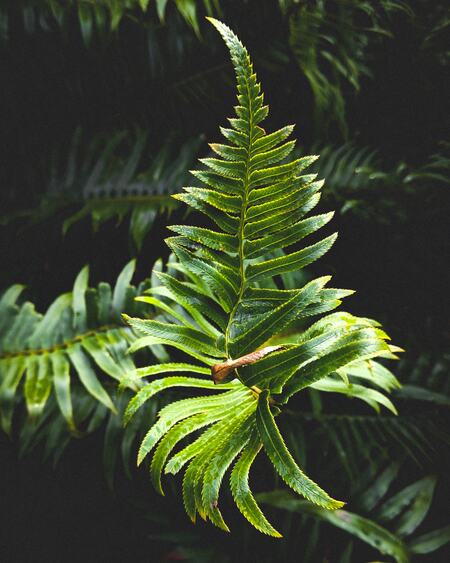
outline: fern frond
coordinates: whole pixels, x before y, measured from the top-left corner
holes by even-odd
[[[156,273],[161,285],[151,288],[152,303],[165,313],[166,322],[126,317],[127,323],[144,336],[131,350],[161,344],[193,357],[192,372],[210,367],[217,391],[231,383],[240,402],[232,406],[227,392],[215,398],[189,399],[169,416],[161,411],[159,421],[150,429],[141,446],[139,462],[162,440],[152,467],[153,480],[160,490],[160,473],[174,443],[203,424],[211,425],[203,434],[167,461],[166,472],[177,472],[188,463],[183,482],[183,497],[187,513],[193,521],[197,513],[224,530],[228,530],[218,508],[218,497],[223,475],[242,450],[243,460],[232,475],[234,495],[239,509],[258,529],[274,536],[278,535],[261,514],[248,488],[248,472],[254,456],[255,432],[275,469],[289,486],[313,502],[327,509],[336,509],[344,504],[332,498],[304,473],[288,451],[274,420],[279,405],[286,403],[292,395],[308,387],[321,385],[322,389],[357,396],[378,409],[378,404],[396,410],[384,394],[397,385],[396,379],[379,368],[375,375],[367,373],[369,362],[378,357],[393,357],[396,350],[375,321],[342,313],[324,316],[305,332],[297,333],[295,327],[309,317],[334,310],[350,292],[326,287],[331,277],[320,277],[297,289],[298,272],[325,254],[336,239],[335,233],[301,247],[303,240],[326,225],[333,214],[305,217],[318,203],[323,182],[304,172],[318,157],[307,156],[284,162],[295,145],[288,138],[293,128],[289,126],[269,134],[261,127],[268,110],[246,49],[226,24],[210,19],[228,46],[236,74],[238,94],[234,117],[229,119],[230,128],[221,128],[225,143],[210,145],[218,158],[202,158],[203,169],[192,172],[204,187],[186,187],[183,194],[173,196],[206,215],[215,227],[204,227],[177,225],[171,228],[177,234],[166,241],[177,260],[169,265],[177,274]],[[151,383],[136,395],[129,405],[130,414],[145,403],[146,395],[170,385],[209,387],[204,379],[170,376]],[[222,405],[215,419],[205,415],[218,404]],[[364,386],[369,378],[381,391]],[[348,384],[350,376],[361,383]],[[289,337],[283,336],[293,328],[295,333]],[[153,375],[158,375],[157,369],[148,368]],[[279,289],[280,280],[287,289]],[[162,365],[159,374],[167,373]]]
[[[131,479],[131,469],[133,465],[135,444],[143,437],[143,430],[155,417],[158,403],[155,399],[147,410],[138,414],[128,426],[124,428],[121,421],[124,409],[132,393],[128,388],[113,398],[117,413],[113,412],[88,393],[81,383],[74,377],[71,382],[70,395],[77,433],[70,429],[62,413],[54,393],[50,394],[44,410],[38,418],[18,418],[16,426],[18,451],[20,457],[36,452],[43,460],[56,466],[74,438],[78,439],[95,435],[100,438],[99,444],[104,443],[100,451],[105,477],[109,487],[113,487],[115,475],[121,466],[127,476]]]
[[[395,461],[402,463],[421,471],[431,463],[436,461],[449,449],[450,441],[446,426],[446,414],[445,407],[437,408],[436,406],[418,414],[416,401],[398,394],[399,389],[394,391],[396,399],[403,399],[398,401],[400,414],[396,417],[387,412],[380,414],[346,412],[345,405],[337,412],[328,412],[329,401],[317,389],[311,391],[309,398],[312,404],[312,410],[302,408],[297,410],[283,409],[281,423],[286,435],[286,443],[290,450],[303,462],[315,457],[314,444],[321,443],[321,453],[327,456],[326,470],[324,477],[335,481],[337,475],[344,476],[344,480],[351,483],[351,497],[358,490],[374,480],[381,465]],[[344,382],[345,374],[341,374],[343,387],[349,387],[349,396],[361,399],[369,404],[367,398],[371,397],[371,389],[367,388],[368,393],[367,397],[351,394],[355,379],[348,374],[348,381]],[[382,403],[370,405],[378,411],[385,398]],[[374,368],[367,368],[368,375]]]
[[[161,147],[149,162],[146,155],[150,152],[148,137],[141,129],[135,132],[130,143],[129,136],[121,131],[108,136],[99,135],[89,142],[83,143],[82,131],[78,129],[73,136],[68,154],[54,154],[45,193],[38,205],[30,210],[22,209],[13,213],[11,217],[2,217],[0,222],[5,223],[19,217],[38,222],[60,211],[70,216],[63,221],[62,230],[64,234],[76,223],[87,217],[91,218],[93,229],[97,230],[106,221],[116,219],[118,223],[129,216],[129,233],[135,248],[139,251],[158,214],[176,208],[179,204],[170,196],[186,182],[189,170],[198,152],[200,138],[192,139],[179,148],[170,139],[162,143]]]
[[[422,354],[415,358],[411,357],[406,358],[399,363],[398,370],[399,376],[404,383],[401,388],[396,391],[396,395],[399,399],[411,401],[420,401],[435,407],[450,407],[450,382],[448,376],[450,364],[450,355],[446,352],[437,354]],[[437,408],[433,408],[433,415]]]
[[[351,0],[344,3],[334,0],[314,1],[300,4],[291,11],[289,22],[289,43],[298,64],[308,81],[314,96],[316,124],[323,130],[333,118],[343,133],[347,134],[345,87],[349,86],[358,92],[363,77],[372,75],[367,62],[367,53],[371,44],[380,38],[392,36],[389,23],[389,15],[395,11],[402,11],[411,16],[413,12],[408,4],[402,1],[394,1],[378,0],[374,2],[357,0]]]
[[[57,2],[50,0],[27,0],[20,5],[17,15],[22,16],[26,23],[26,29],[28,33],[34,33],[38,31],[46,31],[55,27],[65,29],[78,19],[79,28],[85,45],[90,46],[94,38],[106,39],[117,30],[122,20],[129,18],[135,21],[142,21],[143,25],[153,18],[156,11],[157,21],[165,23],[168,0],[156,1],[156,10],[150,0],[122,0],[118,1],[104,0],[97,0],[93,2],[82,0],[70,0],[63,2]],[[200,35],[198,20],[198,0],[184,0],[171,3],[188,26],[192,28],[196,34]],[[0,7],[0,19],[2,32],[0,39],[6,41],[10,33],[10,14],[7,7]],[[212,15],[218,12],[219,8],[217,4],[204,0],[201,7],[207,14]]]
[[[448,156],[448,143],[440,142],[434,152],[419,166],[413,167],[402,160],[392,168],[383,163],[376,151],[368,147],[360,147],[352,143],[346,143],[340,146],[325,146],[320,149],[321,159],[312,166],[313,171],[327,178],[326,202],[338,207],[342,214],[349,212],[368,220],[388,224],[409,219],[408,207],[414,202],[426,202],[425,209],[432,208],[431,202],[448,187],[450,160]]]
[[[95,288],[88,287],[89,268],[83,268],[75,280],[73,291],[60,296],[50,305],[45,314],[38,313],[31,302],[18,303],[18,298],[25,287],[17,285],[8,289],[0,300],[0,409],[2,428],[10,434],[14,408],[21,385],[29,415],[36,418],[43,413],[50,395],[54,394],[58,406],[71,431],[76,432],[76,418],[72,398],[72,386],[77,378],[88,394],[111,411],[116,412],[116,408],[110,394],[98,377],[97,370],[119,383],[125,380],[124,385],[135,390],[141,387],[141,380],[135,375],[136,367],[131,357],[126,354],[127,346],[137,338],[133,330],[122,323],[120,315],[125,309],[132,313],[145,313],[145,306],[133,300],[135,295],[145,290],[149,284],[145,282],[137,288],[130,284],[135,265],[132,260],[125,267],[119,276],[113,289],[108,283],[101,283]]]
[[[286,491],[277,490],[257,495],[257,500],[264,504],[292,512],[297,512],[307,517],[330,524],[343,530],[371,546],[381,554],[392,556],[398,563],[407,563],[410,559],[411,554],[434,552],[450,541],[448,526],[417,537],[415,533],[427,516],[432,504],[436,481],[435,476],[427,476],[415,482],[386,498],[395,483],[398,467],[391,465],[378,475],[370,487],[365,490],[360,499],[355,501],[356,513],[345,510],[328,511],[296,498]]]
[[[341,529],[361,539],[377,549],[380,553],[392,556],[399,563],[407,563],[409,559],[407,548],[401,540],[387,530],[371,520],[350,512],[341,509],[333,512],[328,511],[292,497],[287,491],[272,491],[274,492],[257,495],[257,499],[261,502],[275,507],[280,508],[294,512],[298,512],[328,523]]]

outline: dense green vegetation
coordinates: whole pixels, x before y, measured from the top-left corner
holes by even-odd
[[[41,507],[29,548],[20,544],[18,531],[1,538],[8,560],[132,559],[211,561],[263,560],[356,561],[378,558],[400,561],[444,560],[450,533],[445,511],[448,498],[449,438],[448,330],[443,302],[449,274],[445,263],[449,160],[444,126],[448,15],[441,4],[375,1],[251,2],[60,2],[6,3],[0,7],[2,63],[7,81],[2,95],[3,133],[2,276],[0,306],[0,415],[8,492],[4,509],[21,529],[29,503]],[[230,50],[232,65],[227,64],[222,43],[203,15],[218,17],[235,30],[249,49],[258,78],[244,46],[227,26],[212,18]],[[77,503],[76,487],[82,486],[85,500],[105,512],[93,521]],[[231,534],[182,518],[183,506],[193,521],[199,516]],[[402,354],[376,322],[359,314],[377,318],[407,353]],[[73,524],[82,525],[76,548],[70,548]],[[234,118],[224,121],[234,103],[235,80],[239,94]],[[105,542],[104,532],[90,538],[90,527],[113,531]],[[177,473],[186,466],[183,482],[161,474]],[[189,174],[199,156],[202,168]]]

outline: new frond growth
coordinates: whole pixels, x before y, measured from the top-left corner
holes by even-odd
[[[376,322],[344,313],[327,314],[295,338],[283,336],[302,320],[333,311],[351,291],[329,288],[330,276],[315,279],[297,289],[279,288],[283,281],[326,254],[336,239],[335,233],[303,247],[298,244],[331,221],[332,213],[308,215],[318,203],[323,182],[304,170],[318,158],[310,155],[283,163],[296,144],[289,140],[293,125],[268,133],[260,126],[269,113],[245,46],[227,26],[211,18],[229,49],[237,80],[237,106],[227,128],[220,128],[226,141],[209,145],[218,157],[201,159],[202,169],[192,173],[204,187],[187,187],[175,197],[209,218],[212,228],[178,225],[170,227],[177,234],[166,241],[177,260],[170,266],[178,275],[156,272],[161,286],[151,288],[150,304],[162,310],[161,321],[126,317],[130,325],[144,336],[131,349],[163,344],[193,357],[198,363],[159,364],[140,371],[142,375],[170,374],[143,387],[131,401],[125,415],[127,422],[150,397],[168,387],[189,387],[215,390],[216,394],[177,401],[164,408],[144,439],[139,452],[139,464],[156,447],[151,466],[152,481],[161,493],[161,472],[175,473],[186,467],[183,482],[183,498],[187,513],[194,521],[197,514],[225,530],[229,530],[218,507],[219,492],[224,475],[237,459],[231,473],[231,492],[240,511],[262,533],[279,536],[261,512],[248,486],[249,470],[260,449],[264,449],[276,471],[291,489],[324,509],[336,509],[342,506],[305,474],[289,452],[274,419],[291,396],[312,385],[324,391],[342,392],[362,398],[378,409],[379,404],[395,409],[382,392],[365,390],[364,380],[370,380],[388,392],[393,380],[370,372],[368,361],[376,357],[393,357],[394,349]],[[352,384],[345,373],[349,365],[358,365],[366,374],[357,386]],[[174,448],[186,437],[203,428],[202,434],[173,454]],[[206,375],[211,371],[214,379],[172,375],[176,371]]]

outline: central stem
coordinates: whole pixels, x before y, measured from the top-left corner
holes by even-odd
[[[227,356],[230,357],[229,349],[230,333],[231,328],[235,313],[242,299],[246,286],[244,257],[244,227],[248,201],[249,179],[249,172],[251,155],[253,123],[253,113],[251,109],[251,96],[248,81],[246,81],[247,93],[249,104],[249,124],[247,154],[245,162],[245,173],[243,187],[242,203],[238,233],[238,249],[240,280],[240,286],[236,301],[230,313],[225,334],[225,348]]]

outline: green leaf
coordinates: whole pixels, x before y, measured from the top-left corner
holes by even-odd
[[[273,464],[277,472],[287,485],[313,503],[325,508],[333,510],[342,507],[344,503],[331,498],[328,494],[302,472],[290,454],[276,425],[269,404],[269,395],[268,391],[262,391],[259,397],[256,418],[258,431],[265,450],[269,458]]]
[[[67,293],[59,296],[50,306],[41,321],[37,325],[34,331],[29,337],[28,346],[32,348],[43,348],[51,346],[55,340],[61,340],[60,328],[61,324],[61,318],[65,310],[71,306],[71,294]]]
[[[197,9],[196,3],[189,0],[175,0],[176,5],[180,13],[188,24],[193,28],[197,36],[201,35],[200,34],[198,26],[198,22],[196,12],[196,7]]]
[[[223,443],[210,458],[205,472],[203,476],[202,497],[203,508],[206,515],[214,524],[220,528],[224,529],[224,522],[222,516],[218,507],[220,487],[225,473],[235,458],[245,446],[249,439],[251,431],[255,425],[247,418],[234,427],[232,432]]]
[[[0,384],[0,419],[3,430],[9,435],[11,434],[12,418],[13,417],[15,393],[20,383],[27,368],[26,359],[20,356],[17,361],[9,362],[3,359],[0,363],[0,369],[3,374],[3,378]]]
[[[213,249],[230,252],[237,252],[237,241],[236,237],[223,233],[216,232],[211,230],[198,227],[194,227],[178,225],[171,225],[169,229],[188,238],[194,242],[201,243]]]
[[[282,128],[272,133],[256,139],[253,145],[253,149],[254,153],[259,152],[265,152],[270,150],[278,145],[291,135],[294,129],[295,125],[290,125]]]
[[[334,234],[311,246],[304,249],[282,257],[264,261],[254,265],[249,266],[247,272],[248,279],[254,282],[265,278],[300,269],[310,264],[325,254],[335,242],[338,235]]]
[[[168,0],[156,0],[157,13],[159,18],[161,22],[164,22],[165,16],[165,12]]]
[[[373,509],[385,495],[397,476],[400,468],[400,463],[391,463],[370,485],[364,492],[360,501],[361,507],[366,511],[374,510]]]
[[[71,431],[75,432],[76,428],[73,416],[73,411],[70,387],[71,385],[70,370],[70,366],[65,356],[62,352],[56,352],[51,355],[51,357],[53,376],[53,382],[56,398],[60,409]]]
[[[121,381],[125,375],[118,364],[114,360],[110,353],[109,353],[104,341],[100,338],[87,338],[82,341],[82,346],[89,354],[100,369],[115,379]]]
[[[190,417],[184,420],[169,430],[159,444],[152,459],[151,466],[151,477],[153,485],[159,494],[164,494],[161,483],[161,473],[169,455],[178,442],[193,432],[221,419],[221,414],[219,410],[214,410],[207,413],[201,413]]]
[[[371,360],[368,361],[350,365],[345,368],[347,376],[349,376],[369,381],[387,391],[401,387],[399,382],[395,376],[385,367],[378,362]]]
[[[247,445],[244,449],[239,459],[236,463],[231,473],[230,480],[230,486],[235,503],[241,512],[252,525],[261,532],[274,537],[282,537],[280,533],[272,527],[265,517],[255,500],[250,490],[248,481],[249,477],[249,471],[251,466],[262,447],[258,432],[257,433],[254,429]]]
[[[138,252],[141,251],[144,239],[152,227],[155,219],[158,213],[158,211],[155,204],[146,204],[140,206],[136,205],[131,214],[130,225],[130,232],[133,240]]]
[[[125,309],[127,295],[127,291],[135,270],[135,260],[131,260],[123,269],[119,275],[116,282],[113,293],[112,304],[113,308],[119,315],[126,310]]]
[[[77,277],[74,284],[72,300],[72,306],[74,314],[73,325],[75,330],[82,332],[86,330],[87,325],[86,318],[86,309],[85,294],[88,286],[89,270],[88,266],[85,266],[80,272]]]
[[[206,431],[202,435],[171,458],[167,464],[165,472],[175,474],[180,471],[183,466],[194,457],[201,454],[204,450],[208,450],[213,442],[213,439],[217,438],[217,445],[223,444],[223,437],[227,435],[234,427],[241,416],[248,416],[255,410],[256,402],[253,395],[247,391],[247,393],[237,392],[233,398],[229,395],[226,405],[222,410],[226,415],[222,421]],[[217,403],[211,400],[212,406],[217,407]],[[200,404],[198,407],[198,412],[202,412]]]
[[[434,403],[438,405],[446,406],[450,406],[450,398],[445,394],[434,391],[416,385],[406,384],[408,385],[403,385],[400,389],[396,391],[396,397],[412,400],[424,401]]]
[[[96,399],[115,413],[116,409],[111,399],[99,381],[86,355],[79,344],[70,347],[67,351],[68,355],[76,371],[81,382],[89,393]]]
[[[138,456],[139,463],[157,446],[150,469],[154,486],[161,492],[161,472],[177,474],[187,464],[183,482],[183,499],[188,516],[194,521],[197,514],[225,530],[229,530],[217,506],[223,475],[242,449],[242,456],[232,472],[231,488],[239,509],[258,530],[273,536],[279,535],[262,514],[248,487],[248,471],[262,443],[275,469],[295,491],[323,507],[334,509],[342,506],[305,475],[290,454],[274,422],[270,406],[276,400],[281,404],[306,387],[317,386],[313,393],[333,391],[360,398],[378,410],[380,403],[395,412],[394,406],[385,395],[399,385],[396,378],[371,358],[394,358],[396,348],[386,343],[388,336],[372,320],[341,313],[326,316],[308,328],[307,318],[334,310],[351,291],[325,287],[328,276],[305,283],[309,276],[299,271],[328,252],[337,235],[331,235],[305,247],[298,244],[328,223],[333,213],[305,217],[318,205],[324,181],[304,172],[318,156],[298,156],[286,161],[296,142],[286,140],[293,130],[292,125],[267,134],[261,125],[269,111],[247,51],[236,35],[222,22],[209,18],[227,44],[236,75],[237,97],[234,116],[228,119],[230,127],[219,129],[227,141],[209,145],[216,155],[199,160],[204,168],[192,171],[198,185],[174,196],[216,224],[170,227],[177,235],[165,240],[172,252],[166,275],[159,264],[153,275],[152,297],[140,299],[157,308],[157,317],[150,320],[125,317],[134,330],[146,335],[131,344],[130,353],[148,346],[158,355],[162,346],[169,346],[206,364],[215,376],[221,371],[224,380],[235,372],[239,378],[224,394],[176,401],[164,408],[143,439]],[[124,416],[128,420],[158,389],[180,385],[184,380],[169,372],[197,371],[189,364],[164,361],[168,364],[141,369],[133,375],[169,374],[158,382],[149,383],[131,401]],[[173,455],[174,446],[197,429],[210,425],[202,434]],[[211,391],[223,390],[209,381],[205,387]],[[251,433],[254,423],[258,426],[256,439]],[[256,420],[252,417],[259,396]],[[297,245],[292,253],[285,249]]]
[[[256,323],[249,329],[235,336],[231,331],[231,340],[229,343],[229,350],[233,356],[241,356],[254,350],[272,337],[288,327],[298,317],[304,308],[317,298],[318,294],[325,284],[329,281],[330,277],[323,277],[312,281],[299,291],[290,299],[264,316],[262,320]]]
[[[302,388],[313,383],[309,371],[304,379],[293,376],[300,366],[305,365],[305,370],[309,360],[317,362],[324,358],[318,366],[324,370],[317,370],[316,374],[319,379],[329,373],[328,368],[332,371],[345,365],[347,357],[345,353],[343,359],[339,356],[341,349],[348,344],[357,346],[361,340],[364,347],[369,337],[378,343],[374,329],[349,329],[347,335],[345,330],[335,325],[334,330],[326,330],[310,333],[312,337],[308,339],[308,333],[302,333],[300,344],[287,344],[284,350],[274,352],[260,360],[255,364],[246,366],[240,369],[240,379],[248,386],[270,387],[275,392],[280,393],[283,389],[283,384],[292,382],[291,387]],[[334,351],[338,351],[338,358],[334,358],[337,362],[328,364],[326,354]],[[380,344],[383,350],[387,345]],[[318,358],[316,361],[311,358]]]
[[[205,320],[206,317],[211,320],[223,330],[226,325],[226,319],[223,312],[212,299],[202,293],[194,286],[181,282],[169,274],[158,273],[157,276],[163,284],[163,286],[151,288],[152,293],[171,298],[173,301],[177,301],[196,320],[200,327],[208,332],[214,332],[216,335],[218,331]]]
[[[190,199],[184,200],[187,202],[194,200],[200,200],[222,211],[233,214],[239,213],[242,205],[242,200],[240,196],[233,196],[222,194],[219,192],[202,188],[184,188]]]
[[[437,479],[433,476],[428,476],[403,489],[384,503],[377,513],[381,520],[391,520],[396,517],[401,513],[402,514],[397,523],[397,533],[401,536],[406,536],[412,534],[424,519],[430,508]]]
[[[186,372],[197,373],[205,375],[211,375],[210,369],[185,363],[167,363],[165,364],[158,364],[136,369],[133,375],[139,378],[148,376],[153,375],[158,375],[164,373],[182,372]]]
[[[204,520],[208,516],[214,524],[225,531],[229,531],[214,501],[213,506],[205,507],[203,491],[204,484],[213,488],[207,490],[215,497],[226,467],[220,467],[217,481],[211,475],[212,483],[205,480],[206,473],[211,465],[212,461],[222,448],[229,448],[234,449],[236,429],[240,429],[253,414],[256,406],[255,400],[244,406],[234,408],[227,417],[202,434],[197,440],[174,457],[180,459],[184,454],[183,464],[192,459],[186,471],[183,481],[183,498],[186,511],[194,522],[196,511]],[[224,436],[231,436],[231,443],[229,439],[224,441]],[[241,443],[238,437],[237,442]]]
[[[266,504],[287,510],[311,516],[316,519],[322,520],[349,533],[365,542],[384,554],[392,557],[399,563],[408,563],[409,559],[408,549],[403,542],[384,528],[380,526],[373,521],[342,509],[333,511],[326,510],[295,498],[286,491],[274,491],[257,495],[257,500]]]
[[[180,376],[174,376],[172,377],[167,377],[151,382],[140,390],[133,398],[128,405],[124,414],[124,423],[126,424],[142,405],[150,399],[154,395],[170,387],[185,387],[211,389],[218,389],[213,381],[204,380],[197,378],[192,378]],[[220,385],[220,389],[231,389],[235,386],[232,384],[227,385]]]
[[[296,222],[281,231],[277,233],[268,235],[254,240],[248,241],[245,247],[246,253],[249,259],[276,248],[284,248],[298,242],[308,235],[314,232],[329,222],[333,216],[333,213],[326,213],[328,214],[319,215]]]
[[[18,298],[25,288],[25,286],[19,284],[15,284],[7,289],[2,295],[0,302],[0,336],[7,329],[9,324],[11,320],[15,315],[16,311],[16,302]],[[2,347],[2,343],[0,341],[0,347]]]
[[[308,386],[318,381],[333,372],[356,360],[367,359],[377,356],[389,349],[387,344],[378,336],[377,332],[371,329],[362,329],[360,330],[351,332],[347,335],[337,340],[329,346],[329,350],[321,357],[310,362],[306,365],[300,368],[292,378],[287,383],[283,391],[283,398],[286,400],[295,393]],[[387,402],[384,406],[388,406]]]
[[[172,346],[206,364],[211,366],[215,364],[217,360],[209,356],[205,356],[197,352],[196,349],[189,346],[184,342],[176,342],[176,341],[153,336],[148,336],[135,340],[128,350],[130,354],[145,348],[150,347],[153,353],[160,359],[164,360],[169,359],[167,356],[160,358],[157,355],[157,348],[160,348],[160,345],[165,345]]]
[[[440,548],[450,542],[450,525],[422,535],[414,539],[409,545],[411,552],[418,554],[425,554],[432,553]]]
[[[170,240],[169,246],[174,252],[186,270],[194,275],[204,279],[214,292],[214,296],[225,312],[228,312],[231,308],[236,296],[237,290],[233,279],[228,279],[217,263],[213,265],[196,256],[196,255]]]
[[[378,391],[356,384],[348,384],[344,382],[327,377],[323,377],[321,380],[311,384],[311,388],[316,389],[322,392],[331,392],[344,394],[348,396],[357,398],[366,402],[379,413],[379,404],[383,405],[394,414],[398,414],[396,409],[392,402],[384,395]]]
[[[157,338],[164,342],[174,346],[181,345],[186,349],[199,350],[212,357],[219,358],[223,357],[223,353],[217,349],[215,342],[211,337],[198,330],[178,325],[151,320],[144,320],[137,318],[133,318],[123,315],[128,324],[138,331],[149,336]]]
[[[51,380],[49,370],[49,359],[47,353],[36,357],[29,357],[27,360],[27,366],[25,388],[25,398],[29,414],[33,417],[40,415],[42,413],[51,390]]]
[[[84,267],[76,278],[73,292],[61,295],[55,299],[43,316],[37,313],[32,303],[16,304],[21,288],[17,286],[6,292],[0,301],[0,309],[4,308],[4,318],[10,319],[0,336],[0,386],[1,418],[4,429],[10,433],[14,407],[21,407],[19,385],[25,375],[26,384],[23,389],[28,409],[33,416],[41,415],[36,427],[42,434],[51,432],[51,439],[56,441],[59,435],[65,444],[70,438],[58,422],[53,430],[48,426],[47,419],[51,415],[57,420],[59,410],[71,433],[77,434],[74,421],[85,422],[92,414],[86,405],[94,405],[93,400],[101,400],[110,408],[113,404],[98,378],[102,374],[121,381],[126,373],[128,378],[125,384],[137,390],[140,385],[139,379],[130,377],[136,367],[127,352],[128,345],[136,340],[136,336],[130,328],[118,324],[116,314],[112,307],[111,287],[103,282],[96,288],[87,288],[88,268]],[[126,291],[126,306],[129,312],[139,313],[143,307],[129,298],[137,291],[130,286]],[[75,355],[77,357],[83,383],[81,387],[76,383]],[[54,455],[56,446],[49,437],[47,451]],[[81,393],[86,389],[84,400],[73,400],[73,393]],[[143,291],[149,286],[145,280],[140,286]],[[57,401],[47,401],[53,392]],[[75,350],[72,360],[69,353]],[[98,368],[98,374],[94,372],[93,367]]]
[[[191,326],[193,328],[192,324],[188,318],[174,308],[159,299],[154,297],[144,296],[140,296],[135,299],[137,301],[144,302],[150,305],[152,305],[156,308],[161,310],[174,319],[187,326]]]

